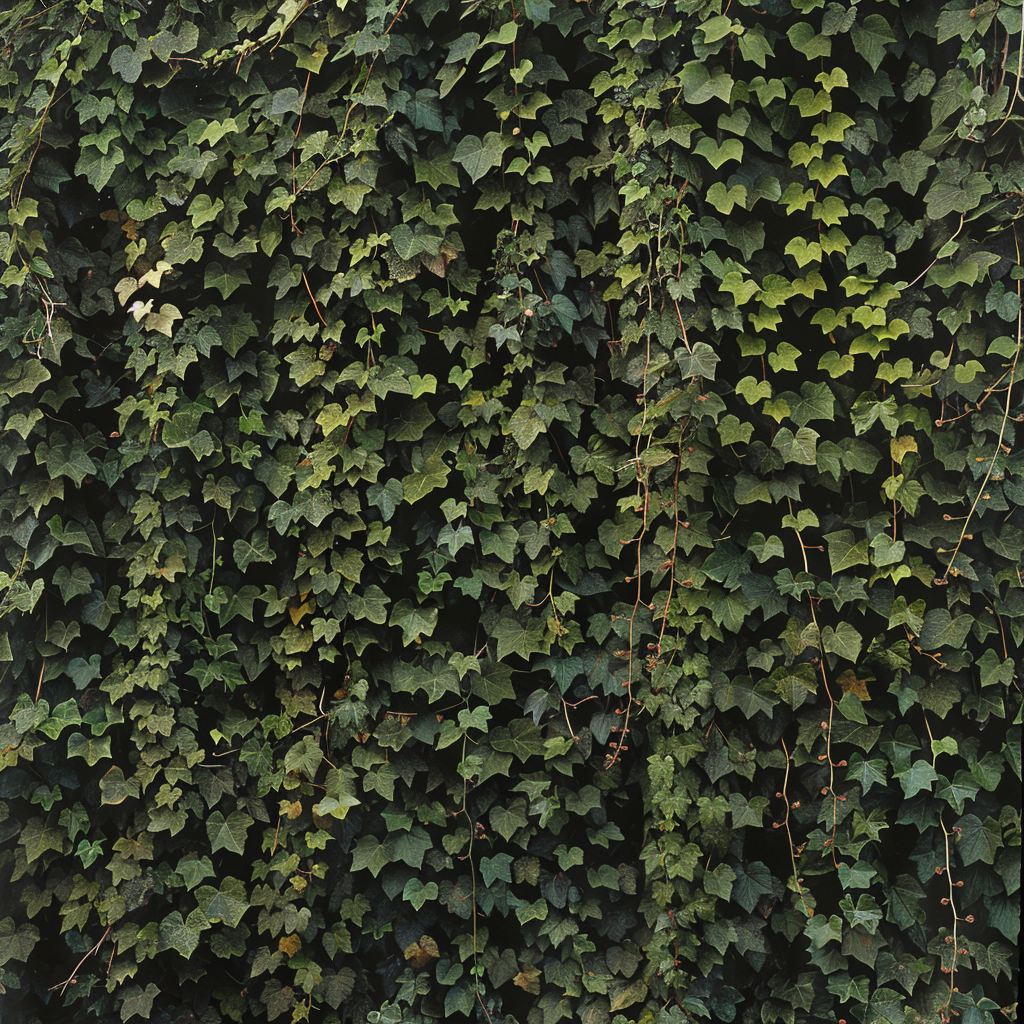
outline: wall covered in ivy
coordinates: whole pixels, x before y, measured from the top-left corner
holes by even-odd
[[[314,1024],[812,1022],[1001,1024],[1016,1017],[1020,865],[1020,652],[1024,640],[1021,253],[1024,188],[1021,0],[842,0],[11,0],[0,9],[0,1012],[3,1023],[308,1021]]]

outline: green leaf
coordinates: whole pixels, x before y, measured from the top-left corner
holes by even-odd
[[[843,530],[823,535],[827,545],[832,576],[837,575],[847,569],[860,564],[869,565],[869,541],[865,538],[857,541],[853,532],[849,530]]]
[[[211,853],[221,849],[238,854],[244,853],[246,837],[249,828],[253,823],[253,818],[241,811],[234,811],[226,819],[220,811],[215,811],[206,819],[206,829],[211,845]]]
[[[523,617],[526,621],[507,613],[496,622],[490,633],[491,638],[497,642],[496,658],[500,661],[513,654],[527,660],[534,654],[548,654],[551,644],[551,639],[545,620],[535,616]]]
[[[402,893],[403,899],[411,903],[418,912],[428,900],[435,900],[438,896],[438,885],[433,881],[425,883],[417,878],[412,878],[406,884]]]
[[[405,499],[409,504],[413,504],[432,491],[445,486],[450,472],[449,466],[445,463],[440,455],[434,455],[424,461],[419,469],[401,480]]]
[[[733,886],[732,899],[736,902],[748,913],[752,912],[761,896],[770,894],[773,890],[772,876],[770,871],[765,864],[759,861],[755,861],[748,865],[736,864],[736,879]]]
[[[423,636],[430,637],[436,627],[439,609],[435,607],[425,607],[415,604],[408,599],[403,599],[392,606],[389,624],[399,626],[403,633],[403,645],[407,647],[420,641]]]
[[[352,871],[368,869],[375,878],[385,866],[389,863],[390,859],[384,845],[375,837],[371,835],[364,835],[358,841],[353,849],[352,856]]]
[[[501,134],[492,131],[485,134],[483,139],[470,135],[463,137],[456,148],[453,159],[462,165],[474,183],[484,176],[491,168],[500,165],[504,151],[508,144]]]
[[[924,920],[926,913],[924,904],[927,895],[916,879],[907,874],[900,874],[886,891],[886,919],[901,929],[910,929],[914,924]]]
[[[965,640],[974,622],[974,618],[966,614],[959,614],[954,618],[948,610],[943,608],[933,608],[927,612],[924,618],[919,641],[922,648],[926,650],[934,650],[941,647],[950,647],[957,650],[962,649]]]
[[[141,48],[134,49],[126,44],[122,44],[112,51],[109,58],[110,68],[128,84],[134,84],[139,79],[145,59],[148,55],[148,46],[145,53],[141,52]]]
[[[714,870],[705,873],[703,883],[705,891],[727,900],[731,899],[736,873],[729,865],[723,863],[716,866]]]
[[[699,141],[693,151],[695,155],[702,156],[717,170],[725,163],[731,159],[741,163],[743,159],[743,144],[740,140],[733,138],[727,139],[720,145],[710,138],[706,137]]]
[[[481,858],[480,865],[481,876],[486,886],[493,886],[496,881],[512,882],[511,867],[513,859],[512,855],[502,852],[489,857]]]
[[[1002,831],[998,822],[990,816],[983,821],[976,814],[966,814],[955,823],[955,828],[961,829],[957,843],[957,851],[964,865],[970,865],[979,861],[990,865],[994,863],[996,854],[1003,846]]]
[[[490,743],[494,750],[512,754],[522,762],[531,756],[546,753],[546,747],[540,731],[532,722],[526,719],[517,719],[512,721],[508,727],[492,730],[490,734]]]
[[[823,649],[827,652],[836,654],[852,662],[857,662],[863,645],[863,637],[849,622],[840,622],[834,629],[830,626],[823,627],[821,636]]]
[[[507,841],[511,839],[514,833],[528,824],[525,812],[527,802],[519,797],[505,806],[499,804],[492,807],[489,812],[489,820],[491,828]]]
[[[68,758],[79,757],[84,758],[89,766],[95,766],[100,760],[111,758],[110,737],[88,738],[80,733],[75,733],[68,737],[67,754]]]
[[[861,21],[857,21],[851,26],[850,33],[855,48],[865,59],[873,72],[877,71],[886,54],[886,45],[897,41],[889,24],[881,14],[869,14]]]
[[[48,851],[54,851],[59,854],[63,852],[64,847],[65,831],[55,823],[34,816],[28,820],[23,827],[18,841],[20,845],[24,846],[27,863],[31,863]]]
[[[404,491],[401,480],[392,478],[383,483],[373,483],[367,489],[367,500],[380,510],[381,518],[386,522],[391,519],[404,497]]]
[[[685,378],[694,377],[702,377],[709,380],[714,380],[717,366],[721,357],[705,342],[699,341],[693,344],[691,352],[681,348],[676,350],[676,359],[681,376]]]
[[[285,755],[284,766],[286,771],[299,773],[309,780],[315,779],[319,767],[323,760],[323,752],[315,737],[308,735],[303,737],[291,746]],[[246,830],[251,820],[245,826]]]
[[[242,572],[254,563],[261,562],[273,562],[274,554],[270,546],[268,530],[257,530],[251,540],[236,540],[233,545],[234,562]]]
[[[198,911],[193,911],[186,922],[179,911],[174,911],[159,924],[159,933],[161,948],[166,949],[174,949],[187,960],[198,947],[200,940],[200,926],[192,919],[203,915]]]
[[[787,426],[778,430],[772,445],[782,456],[785,461],[805,465],[817,465],[816,445],[819,434],[815,431],[807,427],[799,427],[795,434]]]
[[[144,989],[137,985],[131,985],[125,989],[120,1011],[121,1020],[126,1021],[136,1015],[146,1019],[150,1018],[151,1009],[156,998],[160,993],[160,989],[153,983],[148,983]]]
[[[243,883],[239,880],[229,876],[224,879],[216,889],[211,886],[203,886],[196,891],[196,900],[210,923],[223,923],[232,928],[237,927],[249,906],[250,902]]]
[[[931,792],[933,783],[940,777],[930,763],[924,760],[916,760],[909,768],[895,773],[894,777],[899,780],[905,799],[909,799],[920,791]]]

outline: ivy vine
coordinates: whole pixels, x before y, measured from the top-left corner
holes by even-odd
[[[0,870],[0,1015],[6,1021],[308,1022],[374,1024],[472,1019],[490,1024],[681,1024],[686,1021],[994,1024],[1017,1017],[1020,861],[1020,650],[1024,636],[1020,219],[1024,211],[1022,2],[762,0],[175,0],[16,0],[0,11]]]

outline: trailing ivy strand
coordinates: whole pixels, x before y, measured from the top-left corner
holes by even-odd
[[[776,1024],[999,1024],[1016,1019],[1019,926],[1024,507],[1022,321],[1024,7],[1019,0],[860,0],[173,0],[13,0],[0,6],[0,905],[0,1018],[6,1023],[229,1022],[558,1024]]]

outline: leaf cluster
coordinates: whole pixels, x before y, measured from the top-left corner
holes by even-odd
[[[468,0],[123,3],[59,0],[0,13],[0,880],[0,1014],[21,1020],[419,1022],[434,1019],[605,1023],[994,1020],[1015,999],[1020,860],[1020,649],[1024,635],[1020,221],[1024,198],[1019,122],[1020,11],[1006,3],[841,5],[820,0]]]

